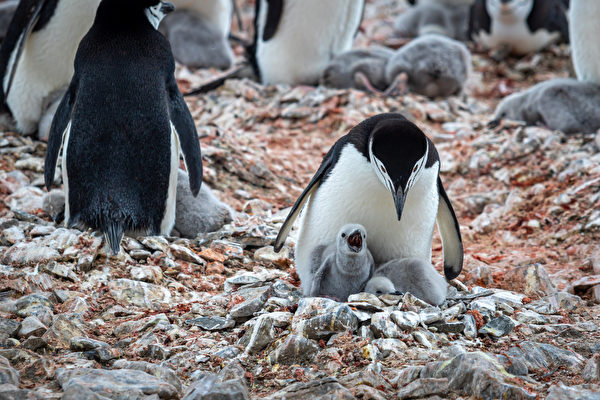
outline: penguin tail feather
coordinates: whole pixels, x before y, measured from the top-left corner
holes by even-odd
[[[111,221],[106,224],[104,228],[102,229],[109,246],[113,253],[113,255],[117,255],[120,250],[120,243],[123,237],[125,230],[123,224],[113,221]]]

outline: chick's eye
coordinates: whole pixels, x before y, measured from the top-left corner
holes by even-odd
[[[382,291],[378,290],[377,289],[376,294],[382,294]]]
[[[343,232],[341,235],[342,238],[345,238],[346,236],[345,232],[344,234]]]

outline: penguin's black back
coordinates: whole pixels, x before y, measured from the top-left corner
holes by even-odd
[[[69,90],[72,101],[71,128],[67,154],[67,162],[71,223],[82,222],[94,228],[105,229],[106,220],[121,221],[127,230],[149,229],[151,233],[158,233],[164,213],[169,182],[171,129],[168,107],[167,81],[173,77],[174,63],[167,40],[151,26],[142,12],[139,19],[125,23],[102,19],[100,10],[96,21],[81,43],[75,61],[75,75]]]

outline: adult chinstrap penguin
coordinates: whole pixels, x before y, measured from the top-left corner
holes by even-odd
[[[153,0],[103,0],[100,5],[93,26],[80,44],[75,61],[75,74],[59,106],[52,124],[45,164],[45,180],[47,188],[51,186],[59,153],[62,147],[62,170],[66,196],[65,219],[68,226],[82,226],[102,230],[113,253],[118,253],[124,231],[154,234],[170,234],[175,220],[175,204],[180,144],[184,154],[192,192],[195,196],[200,190],[202,175],[200,147],[193,119],[179,91],[174,75],[175,65],[168,41],[156,30],[162,17],[173,9],[172,4]]]
[[[550,44],[563,40],[569,42],[569,29],[564,4],[559,0],[476,0],[471,9],[469,25],[469,37],[485,48],[495,50],[499,57],[509,54],[523,55],[541,50]]]
[[[316,84],[327,64],[333,57],[350,49],[361,22],[365,0],[257,0],[255,15],[255,38],[248,51],[251,62],[260,81],[264,84]]]
[[[434,145],[419,128],[400,114],[379,114],[362,122],[337,141],[324,158],[321,165],[292,208],[275,241],[275,251],[280,250],[295,220],[303,209],[295,252],[296,266],[304,291],[311,279],[311,253],[319,246],[327,246],[335,242],[339,229],[349,223],[361,224],[365,229],[369,238],[368,248],[377,264],[400,258],[414,257],[429,261],[431,257],[432,237],[436,219],[442,239],[444,256],[444,270],[447,279],[454,279],[462,270],[463,250],[458,222],[439,175],[440,161]]]
[[[45,110],[43,106],[48,95],[69,84],[73,74],[73,63],[78,44],[91,26],[100,0],[22,0],[17,8],[9,26],[6,36],[0,49],[0,76],[2,76],[2,103],[15,120],[17,130],[28,135],[38,130],[38,124]],[[40,131],[40,135],[43,139],[47,133]]]
[[[578,80],[591,83],[600,84],[600,46],[597,41],[600,36],[600,2],[596,1],[578,0],[572,0],[569,13],[570,24],[569,25],[569,30],[571,38],[571,50],[573,63]]]

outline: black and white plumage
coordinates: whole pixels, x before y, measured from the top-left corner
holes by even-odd
[[[425,260],[414,258],[404,258],[406,259],[392,260],[377,267],[371,279],[366,283],[364,291],[370,293],[378,295],[387,293],[408,292],[425,301],[433,305],[438,305],[443,303],[446,298],[448,285],[446,281],[435,269],[431,263]]]
[[[233,0],[172,0],[177,10],[164,18],[160,28],[164,35],[169,39],[174,56],[177,61],[189,67],[201,67],[205,68],[212,67],[223,69],[229,68],[233,62],[233,52],[228,40],[233,12]]]
[[[349,295],[361,292],[366,283],[373,274],[374,264],[373,258],[367,246],[367,235],[364,227],[358,224],[348,224],[339,229],[335,242],[327,246],[318,246],[311,254],[311,279],[309,292],[305,294],[315,297],[322,296],[329,297],[346,302]]]
[[[0,3],[0,37],[2,40],[5,36],[11,21],[20,1],[18,0],[8,0]]]
[[[418,127],[399,114],[382,114],[366,119],[337,141],[324,158],[322,164],[294,205],[280,231],[275,243],[275,251],[280,250],[299,213],[304,207],[295,252],[296,267],[305,293],[311,279],[311,254],[317,247],[334,243],[340,228],[349,223],[361,224],[366,229],[369,239],[368,247],[377,265],[398,258],[414,257],[429,261],[431,257],[432,234],[437,220],[443,244],[445,276],[450,280],[458,276],[462,268],[463,250],[459,226],[451,204],[439,176],[440,161],[434,145]]]
[[[570,24],[569,25],[569,30],[571,38],[571,44],[572,58],[577,78],[582,81],[600,84],[600,46],[597,40],[600,36],[600,2],[596,1],[576,0],[572,0],[569,13]]]
[[[587,82],[583,82],[573,79],[562,78],[541,82],[522,92],[514,93],[504,98],[496,108],[494,120],[490,123],[492,127],[499,125],[500,121],[504,119],[523,121],[529,125],[542,125],[554,130],[559,130],[565,133],[592,133],[600,129],[600,85]]]
[[[439,34],[428,34],[417,38],[401,48],[391,57],[386,67],[386,77],[389,85],[392,85],[397,76],[401,74],[406,74],[408,87],[410,91],[430,97],[445,97],[458,94],[462,91],[472,69],[471,55],[468,49],[463,43]]]
[[[471,9],[469,25],[469,37],[484,47],[489,49],[500,50],[518,55],[522,55],[538,51],[552,43],[562,40],[569,42],[568,24],[565,7],[561,0],[476,0]]]
[[[168,41],[156,30],[163,15],[173,10],[173,5],[155,0],[102,0],[93,25],[80,44],[75,61],[75,73],[70,85],[59,106],[52,124],[45,164],[45,180],[47,188],[51,186],[59,153],[62,147],[62,170],[66,196],[65,219],[68,226],[81,225],[101,230],[105,235],[112,251],[117,254],[124,231],[133,231],[154,234],[169,234],[175,221],[175,200],[179,159],[179,144],[182,148],[189,174],[192,193],[198,194],[202,177],[201,154],[194,121],[179,91],[174,75],[175,66]]]
[[[430,33],[435,33],[442,34],[457,40],[468,40],[468,24],[471,5],[474,0],[422,0],[417,3],[413,1],[414,6],[408,9],[397,18],[394,24],[395,35],[404,38],[410,38],[419,36]]]
[[[28,134],[36,131],[43,112],[43,105],[47,96],[69,83],[73,74],[73,63],[78,44],[92,24],[100,0],[21,0],[10,24],[7,34],[0,50],[0,76],[2,76],[2,88],[3,102],[12,115],[20,132]]]
[[[249,47],[250,61],[263,84],[285,83],[290,84],[316,84],[329,61],[337,55],[350,49],[355,35],[360,26],[365,0],[256,0],[255,37],[253,45]]]

